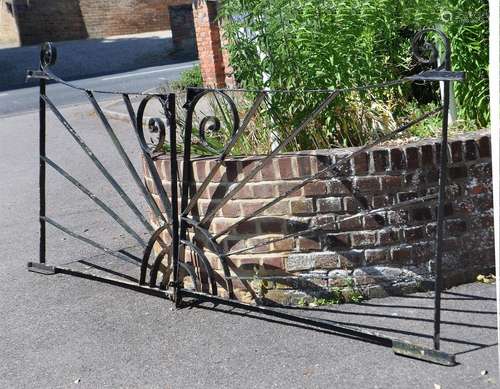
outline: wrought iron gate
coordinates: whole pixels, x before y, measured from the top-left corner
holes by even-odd
[[[54,44],[47,43],[42,46],[39,70],[28,71],[28,77],[38,79],[40,84],[39,135],[40,241],[39,262],[28,262],[28,270],[45,274],[61,273],[95,280],[170,299],[180,308],[186,298],[228,305],[331,331],[393,348],[395,353],[445,365],[455,365],[455,357],[440,350],[440,317],[441,305],[444,207],[446,194],[447,152],[440,152],[440,163],[435,288],[434,348],[429,348],[330,321],[295,315],[276,308],[243,303],[235,298],[232,275],[226,259],[232,255],[293,237],[304,236],[325,228],[328,224],[265,241],[243,250],[225,251],[218,241],[220,237],[267,210],[302,187],[328,174],[335,176],[354,157],[406,131],[411,127],[433,115],[442,114],[442,129],[441,150],[447,150],[448,115],[450,99],[450,82],[464,80],[464,73],[451,71],[451,50],[448,38],[441,31],[426,29],[416,34],[412,45],[414,57],[421,63],[436,66],[418,74],[394,81],[345,89],[307,91],[324,95],[320,104],[265,156],[259,159],[253,168],[226,192],[221,199],[200,218],[193,216],[192,212],[198,201],[248,127],[263,102],[270,94],[293,93],[289,90],[258,90],[189,88],[187,92],[185,124],[181,131],[177,130],[176,94],[156,94],[90,90],[78,87],[61,79],[50,70],[55,63],[57,54]],[[321,169],[258,209],[217,233],[210,232],[209,227],[213,216],[260,172],[272,158],[282,151],[341,94],[353,91],[362,91],[414,82],[444,82],[443,104],[439,108],[403,125],[378,139],[339,159],[333,164]],[[113,250],[98,242],[72,231],[46,215],[46,166],[51,167],[87,196],[122,227],[142,248],[142,258],[123,250]],[[153,225],[111,174],[77,131],[65,118],[46,93],[48,80],[77,90],[86,95],[103,127],[155,218],[161,222],[159,227]],[[148,242],[108,205],[46,155],[46,109],[51,111],[149,233]],[[46,263],[46,228],[47,224],[120,260],[139,265],[139,278],[137,283],[92,274],[67,267],[53,266]],[[216,131],[220,126],[220,120],[214,117],[204,117],[195,131],[193,121],[194,111],[202,98],[209,94],[215,94],[229,105],[233,130],[229,141],[219,150],[211,150],[218,155],[216,161],[200,187],[193,186],[191,166],[193,143],[211,148],[206,139],[206,131]],[[153,197],[124,148],[95,96],[101,93],[120,95],[126,107],[146,165],[160,199],[159,204]],[[155,164],[155,158],[169,137],[171,189],[167,194]],[[147,105],[156,98],[164,110],[166,126],[161,119],[149,119],[149,129],[160,137],[153,146],[147,141],[144,126],[144,116]],[[255,99],[241,122],[237,106],[229,95],[229,91],[252,93]],[[187,249],[194,254],[208,281],[208,287],[202,289],[192,262],[186,256]],[[205,253],[205,249],[217,256],[224,272],[224,277],[216,279]],[[429,34],[439,36],[445,54],[439,67],[436,60],[438,53],[436,46],[428,40]],[[391,209],[436,199],[436,194],[403,202],[383,209]],[[131,101],[133,95],[143,96],[136,113]],[[217,290],[221,287],[227,291],[229,298],[220,297]],[[168,268],[161,271],[163,275],[159,283],[160,270],[165,259],[168,259]],[[160,246],[159,253],[150,261],[155,244]],[[178,139],[183,141],[183,156],[178,153]],[[182,174],[178,175],[179,159],[183,161]],[[191,289],[185,286],[185,278],[190,279]],[[366,211],[371,214],[381,209]]]

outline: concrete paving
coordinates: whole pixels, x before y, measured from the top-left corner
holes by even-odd
[[[394,355],[390,349],[277,321],[240,310],[232,310],[207,304],[175,312],[168,301],[89,281],[62,275],[44,276],[26,272],[25,263],[37,259],[38,232],[37,213],[37,114],[27,114],[0,119],[0,221],[0,351],[0,388],[235,388],[443,388],[493,388],[498,386],[495,285],[471,284],[451,289],[444,294],[442,348],[456,354],[459,366],[443,367]],[[432,294],[421,294],[368,301],[360,305],[345,305],[328,309],[296,310],[305,315],[313,315],[344,323],[356,323],[362,327],[427,345],[431,345],[432,323]],[[51,171],[48,177],[48,214],[64,225],[114,248],[134,246],[134,242],[87,198]],[[48,155],[93,190],[142,234],[141,226],[54,117],[50,114],[48,118]],[[63,109],[65,115],[139,205],[144,206],[122,163],[90,108],[83,106]],[[48,260],[61,265],[81,258],[101,265],[114,266],[115,261],[49,227]],[[135,164],[139,165],[139,151],[131,128],[125,121],[111,121]]]

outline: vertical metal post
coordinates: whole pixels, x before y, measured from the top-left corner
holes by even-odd
[[[443,89],[444,93],[443,100],[442,134],[440,158],[439,193],[438,202],[437,227],[436,257],[435,255],[435,296],[434,319],[434,334],[433,339],[435,350],[440,350],[440,335],[441,313],[441,292],[443,284],[442,273],[443,240],[444,236],[444,213],[446,198],[446,186],[448,166],[448,127],[450,100],[450,81],[444,81],[444,85]],[[449,42],[446,40],[446,51],[444,65],[445,70],[450,71],[451,67]]]
[[[46,80],[42,78],[40,81],[39,117],[39,214],[40,230],[39,253],[39,262],[42,264],[46,263],[46,224],[45,220],[46,212],[46,164],[44,159],[46,155],[46,104],[42,96],[44,96],[46,92]]]
[[[169,113],[169,132],[170,154],[171,180],[171,193],[172,215],[172,244],[173,272],[174,294],[173,296],[176,307],[180,306],[182,298],[180,291],[181,287],[179,279],[179,223],[178,200],[178,175],[176,135],[177,135],[176,126],[175,95],[169,93],[165,111]]]
[[[183,166],[181,192],[182,190],[181,207],[181,215],[187,207],[189,202],[189,194],[191,182],[191,150],[192,128],[193,113],[190,106],[197,93],[197,89],[189,88],[187,90],[186,102],[185,107],[187,111],[184,129],[184,145]],[[186,240],[188,226],[185,220],[181,218],[180,229],[180,240]],[[183,248],[181,254],[183,259],[185,254],[185,248]]]

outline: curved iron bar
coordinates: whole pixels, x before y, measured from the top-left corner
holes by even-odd
[[[164,224],[164,225],[160,227],[153,233],[148,242],[143,254],[140,271],[139,285],[146,285],[146,274],[149,262],[149,259],[155,243],[157,242],[163,232],[168,228],[168,224]]]
[[[166,136],[166,128],[164,122],[159,118],[151,118],[148,122],[148,127],[151,133],[158,133],[160,139],[153,149],[150,148],[147,142],[144,132],[144,126],[143,121],[145,110],[150,101],[157,99],[162,106],[167,120],[171,122],[172,118],[167,105],[167,99],[165,95],[155,95],[143,98],[138,108],[136,120],[138,138],[140,142],[141,149],[151,157],[162,151],[165,144]]]
[[[169,252],[169,248],[164,248],[157,256],[150,270],[150,284],[149,282],[150,287],[156,287],[156,283],[159,270],[162,262],[165,257],[168,253]],[[169,266],[170,268],[170,264],[169,262]]]
[[[184,269],[191,278],[193,283],[194,289],[196,291],[200,291],[201,289],[201,285],[197,276],[194,268],[192,264],[191,263],[183,262],[179,262],[179,268],[180,268]]]
[[[217,295],[217,285],[214,277],[213,276],[213,270],[208,259],[201,249],[194,244],[194,243],[190,241],[185,240],[180,242],[181,244],[186,245],[192,250],[193,250],[198,257],[201,261],[204,267],[211,286],[212,292],[213,295]]]
[[[208,259],[200,248],[196,246],[193,242],[185,240],[180,242],[180,245],[188,246],[192,250],[193,250],[198,257],[202,263],[208,278],[212,291],[212,295],[217,295],[217,285],[213,276],[213,270],[210,264]],[[150,287],[156,287],[157,278],[160,266],[164,258],[167,253],[167,250],[163,249],[156,258],[150,271]]]
[[[185,217],[181,217],[182,222],[192,226],[199,234],[195,233],[194,239],[199,237],[204,245],[218,257],[223,269],[226,286],[230,298],[235,298],[233,285],[232,283],[230,269],[227,260],[226,255],[222,253],[217,242],[214,241],[213,238],[208,231],[199,225],[199,223],[191,219]],[[181,238],[181,241],[187,239]]]
[[[173,119],[170,112],[166,96],[147,96],[140,103],[137,113],[135,130],[145,159],[157,190],[167,215],[167,221],[172,223],[172,206],[167,194],[166,193],[154,163],[153,159],[155,151],[163,148],[163,144],[158,144],[152,151],[148,145],[144,133],[143,119],[146,107],[153,98],[157,98],[162,105],[166,117],[170,124],[171,129]],[[155,130],[160,132],[160,140],[165,139],[165,127],[160,119],[155,118],[149,121],[150,128],[154,128]],[[169,227],[170,235],[172,232]]]
[[[41,47],[40,54],[40,65],[42,69],[48,68],[49,67],[55,65],[55,64],[57,60],[57,49],[52,42],[44,42]]]
[[[139,284],[141,285],[145,285],[146,273],[149,262],[149,259],[155,242],[160,239],[161,233],[165,231],[165,226],[158,229],[151,238],[145,250],[141,265],[141,270]],[[190,247],[199,257],[206,271],[212,290],[212,295],[217,295],[217,288],[215,280],[213,276],[213,271],[207,258],[203,252],[193,243],[189,241],[183,241],[179,244]],[[149,283],[150,287],[156,287],[157,278],[160,266],[165,256],[170,248],[164,248],[157,256],[150,270],[150,281]],[[184,262],[179,262],[179,266],[183,267]],[[163,281],[162,285],[166,285]]]
[[[232,121],[231,126],[231,137],[233,137],[240,126],[240,120],[238,110],[236,105],[232,98],[228,94],[223,91],[217,91],[208,89],[201,91],[196,88],[189,88],[188,96],[195,96],[187,103],[186,126],[190,126],[189,130],[193,135],[193,119],[197,106],[202,99],[207,96],[212,95],[217,99],[219,95],[227,104],[229,108]],[[214,115],[205,115],[199,123],[199,133],[197,137],[199,144],[211,151],[217,153],[221,153],[222,151],[214,149],[206,140],[206,133],[209,132],[215,133],[221,131],[221,120]]]
[[[145,110],[149,102],[156,98],[161,104],[164,109],[164,113],[169,123],[172,119],[172,118],[167,106],[167,101],[166,96],[163,95],[159,96],[148,96],[142,99],[137,112],[137,116],[136,120],[138,133],[137,133],[140,144],[143,151],[148,153],[152,158],[159,153],[163,152],[163,148],[166,143],[166,128],[162,119],[158,118],[150,118],[148,122],[148,128],[152,134],[157,132],[159,138],[157,144],[151,143],[155,146],[152,150],[148,144],[144,132],[144,128],[143,119]]]
[[[418,31],[415,35],[412,41],[412,53],[416,60],[421,63],[430,65],[435,68],[449,71],[451,66],[451,47],[449,38],[440,30],[433,28],[429,28]],[[432,34],[430,33],[437,34],[444,44],[444,60],[442,64],[438,66],[439,51],[434,42],[429,41],[425,39],[427,35]],[[427,58],[426,53],[431,53]]]
[[[242,124],[234,133],[229,142],[218,158],[216,163],[212,168],[208,175],[205,178],[201,186],[191,198],[189,203],[186,207],[182,209],[182,216],[187,216],[197,202],[200,197],[204,192],[215,175],[220,168],[239,138],[242,136],[258,109],[265,96],[265,92],[260,92],[245,117]]]

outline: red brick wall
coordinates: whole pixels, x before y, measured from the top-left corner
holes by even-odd
[[[221,32],[220,25],[217,19],[217,2],[206,0],[193,0],[193,10],[196,33],[196,38],[201,70],[205,86],[218,88],[225,87],[226,83],[226,67],[224,61],[224,55],[221,42]]]
[[[439,145],[434,139],[402,146],[379,148],[351,160],[349,168],[342,179],[332,178],[314,181],[249,222],[242,225],[230,235],[218,240],[224,252],[250,246],[258,242],[334,221],[333,225],[314,235],[292,238],[256,249],[244,255],[230,256],[230,265],[235,274],[251,276],[257,267],[262,275],[288,275],[299,276],[298,280],[269,283],[266,298],[282,302],[290,302],[303,294],[316,295],[331,286],[340,285],[350,276],[367,295],[372,296],[418,290],[431,279],[435,245],[436,201],[411,205],[397,210],[386,209],[376,214],[351,216],[437,192]],[[487,133],[472,133],[452,140],[449,145],[450,161],[444,263],[445,276],[449,285],[471,280],[477,273],[494,267],[493,219],[490,139]],[[214,218],[210,231],[218,232],[286,191],[293,185],[335,161],[345,150],[339,149],[326,154],[306,152],[278,156],[267,166],[231,201]],[[196,210],[201,216],[227,192],[229,186],[240,179],[254,166],[258,157],[241,160],[229,160],[199,201]],[[200,184],[216,161],[208,159],[193,162],[194,180]],[[170,191],[168,160],[160,158],[157,162],[166,187]],[[217,257],[208,253],[214,269],[220,273],[221,267]],[[239,283],[241,299],[250,297]],[[148,187],[153,188],[151,179],[147,178]]]
[[[185,4],[190,4],[192,0],[49,0],[21,0],[15,2],[14,8],[19,30],[21,44],[34,44],[49,40],[53,41],[89,38],[98,38],[108,36],[137,33],[170,29],[168,10],[168,5]]]

